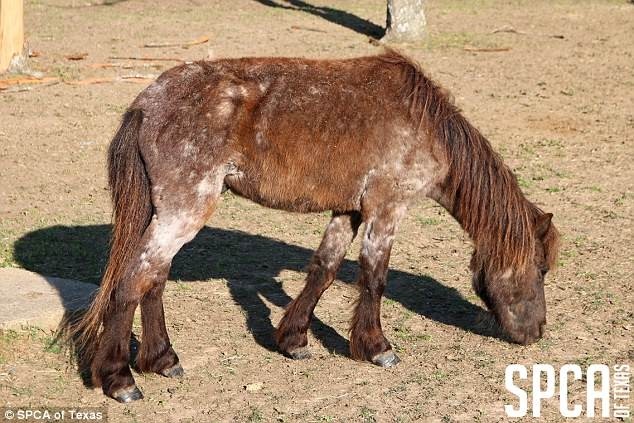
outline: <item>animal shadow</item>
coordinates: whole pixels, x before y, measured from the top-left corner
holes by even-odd
[[[211,279],[225,279],[233,299],[245,312],[247,327],[258,344],[271,351],[276,351],[273,336],[275,329],[270,319],[271,311],[262,298],[279,307],[286,307],[292,299],[275,278],[284,270],[303,271],[314,251],[275,239],[236,230],[204,227],[194,240],[185,246],[174,259],[169,279],[184,281],[205,281]],[[15,256],[19,264],[26,269],[47,275],[98,284],[106,262],[111,225],[92,225],[88,226],[53,226],[28,233],[15,243]],[[390,269],[385,297],[403,305],[406,309],[437,322],[484,336],[500,338],[497,329],[481,324],[481,317],[486,314],[482,308],[466,300],[456,289],[445,286],[431,277]],[[317,340],[332,353],[348,356],[348,341],[333,328],[318,318],[313,318],[311,329]],[[354,283],[357,266],[356,261],[345,260],[337,278],[347,284]]]

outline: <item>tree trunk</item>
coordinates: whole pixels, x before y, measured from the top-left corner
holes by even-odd
[[[386,31],[384,39],[388,41],[405,42],[417,41],[422,40],[425,32],[426,22],[423,8],[424,0],[388,0],[387,5],[387,14]]]
[[[25,67],[26,56],[24,50],[23,15],[23,0],[0,0],[0,73],[6,70],[13,71],[18,71]]]

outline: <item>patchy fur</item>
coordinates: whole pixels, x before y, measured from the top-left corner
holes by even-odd
[[[513,175],[483,136],[462,115],[445,91],[427,77],[415,63],[390,49],[382,55],[343,60],[314,60],[291,58],[250,58],[195,62],[168,70],[138,96],[127,112],[112,143],[108,161],[114,211],[114,230],[110,257],[98,296],[74,332],[93,354],[93,381],[120,402],[139,397],[128,365],[130,332],[135,308],[141,305],[143,334],[138,369],[171,376],[183,373],[166,331],[161,298],[173,255],[200,230],[212,213],[224,188],[267,207],[299,212],[333,211],[333,217],[309,266],[304,290],[289,306],[275,336],[281,350],[295,358],[306,357],[307,332],[314,307],[333,279],[362,221],[366,223],[360,256],[359,295],[351,325],[351,356],[388,367],[399,362],[381,329],[380,308],[396,226],[412,200],[426,195],[443,205],[472,237],[475,247],[472,263],[474,288],[514,341],[528,344],[541,336],[545,320],[544,275],[555,262],[558,236],[550,218],[524,197]]]

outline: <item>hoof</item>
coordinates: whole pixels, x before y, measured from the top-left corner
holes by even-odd
[[[296,360],[301,360],[308,359],[312,357],[312,355],[308,347],[301,347],[289,352],[288,351],[288,356],[293,359]]]
[[[388,350],[373,357],[372,359],[372,363],[381,367],[386,368],[392,367],[398,364],[400,360],[396,354],[392,350]]]
[[[170,378],[182,378],[184,375],[184,370],[180,363],[178,363],[166,369],[165,369],[160,372],[163,376]]]
[[[119,389],[112,394],[112,398],[116,400],[121,403],[129,403],[138,400],[143,399],[143,395],[141,391],[134,385],[128,387]]]

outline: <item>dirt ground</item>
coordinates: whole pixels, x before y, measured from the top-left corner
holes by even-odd
[[[347,333],[355,293],[354,280],[358,243],[352,248],[339,278],[319,303],[309,339],[315,357],[297,363],[277,353],[270,339],[287,303],[302,289],[305,266],[329,219],[327,214],[297,215],[266,209],[227,193],[208,227],[176,257],[165,296],[168,330],[187,373],[182,381],[151,375],[135,375],[146,400],[123,406],[84,386],[68,357],[48,332],[37,329],[0,333],[0,406],[102,406],[112,422],[177,421],[402,421],[504,421],[504,404],[517,401],[503,386],[507,364],[603,364],[634,363],[633,225],[634,185],[634,5],[624,0],[480,0],[428,0],[429,37],[422,43],[400,46],[452,92],[468,118],[483,131],[516,174],[527,196],[554,216],[563,237],[559,268],[547,279],[548,328],[544,339],[526,348],[497,339],[481,322],[482,305],[470,288],[470,243],[456,222],[434,203],[423,199],[412,207],[397,236],[382,313],[384,330],[403,361],[395,368],[386,370],[349,359]],[[0,266],[18,266],[50,275],[98,283],[107,250],[110,209],[105,177],[105,151],[123,110],[150,80],[133,81],[129,76],[153,77],[177,62],[121,60],[111,56],[148,56],[189,60],[211,57],[263,56],[347,57],[378,52],[367,37],[379,35],[385,12],[384,0],[309,0],[313,6],[271,1],[126,1],[94,6],[87,0],[25,0],[25,25],[33,56],[31,67],[60,82],[23,91],[0,91]],[[185,47],[143,48],[144,43],[186,42],[206,35],[209,43]],[[551,422],[561,419],[556,398],[543,403],[543,417]],[[571,397],[582,402],[586,386],[579,381],[571,385]],[[86,84],[88,78],[123,78],[100,84]],[[88,53],[84,60],[70,61],[64,56]],[[116,67],[94,66],[105,63],[120,64]]]

